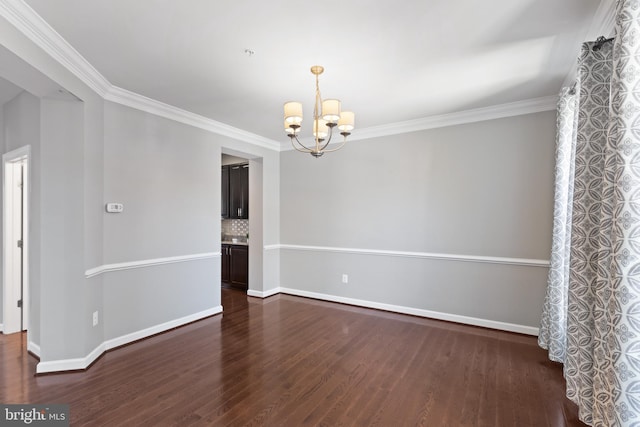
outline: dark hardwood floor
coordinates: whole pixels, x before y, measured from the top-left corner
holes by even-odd
[[[242,426],[358,425],[365,426],[580,426],[575,405],[565,398],[561,365],[550,362],[532,337],[277,294],[265,300],[251,298],[236,290],[222,289],[224,313],[104,354],[87,372],[34,376],[36,360],[27,354],[23,334],[0,335],[0,403],[69,403],[72,425],[139,426],[189,425]]]

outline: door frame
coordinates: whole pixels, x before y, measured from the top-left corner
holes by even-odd
[[[20,332],[29,328],[30,318],[29,255],[29,220],[31,161],[31,147],[28,145],[2,155],[3,201],[2,215],[3,265],[2,281],[3,285],[3,333],[9,333]],[[12,230],[15,226],[14,205],[16,187],[13,183],[13,175],[18,164],[24,164],[24,169],[22,191],[22,238],[23,242],[22,253],[22,325],[18,319],[17,330],[15,316],[16,311],[13,305],[13,298],[8,297],[16,292],[12,287],[21,286],[12,282],[13,265],[16,261],[15,257],[20,256]],[[10,318],[11,314],[15,318]]]
[[[229,155],[247,161],[249,165],[249,232],[250,236],[249,247],[249,260],[248,285],[247,294],[253,296],[257,296],[263,292],[264,286],[264,277],[265,273],[264,264],[263,231],[263,211],[264,189],[263,156],[241,151],[224,146],[222,145],[219,158],[222,159],[223,154]],[[221,256],[220,269],[220,277],[222,266],[222,258]],[[222,160],[220,164],[222,166]]]

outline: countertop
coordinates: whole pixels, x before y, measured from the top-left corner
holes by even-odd
[[[224,240],[220,242],[222,243],[221,244],[235,245],[242,246],[247,246],[250,244],[246,241],[240,241],[234,242],[230,240]]]

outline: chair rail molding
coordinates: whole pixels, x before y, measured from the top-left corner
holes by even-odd
[[[193,261],[198,260],[221,257],[221,252],[211,252],[169,257],[142,260],[109,264],[102,265],[85,271],[85,278],[89,278],[109,272],[138,268],[148,267],[167,264]]]
[[[511,265],[548,268],[551,265],[549,260],[521,258],[503,257],[471,255],[439,253],[386,250],[334,247],[282,244],[278,245],[273,245],[265,246],[263,250],[273,250],[278,249],[283,250],[304,251],[327,252],[351,254],[401,257],[408,258],[418,258],[439,260],[480,263]]]

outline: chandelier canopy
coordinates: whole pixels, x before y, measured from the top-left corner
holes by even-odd
[[[301,103],[293,101],[284,104],[284,124],[285,130],[291,141],[293,147],[300,152],[309,153],[318,159],[326,152],[336,151],[343,147],[350,133],[354,128],[355,114],[350,111],[341,111],[341,101],[337,99],[322,99],[319,87],[319,76],[324,70],[323,66],[316,65],[311,67],[311,73],[315,75],[316,83],[316,90],[313,114],[313,128],[314,146],[310,147],[305,146],[298,138],[303,116]],[[336,125],[344,139],[338,145],[328,148]]]

